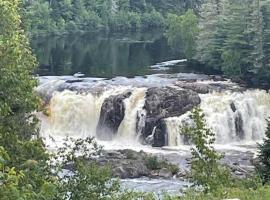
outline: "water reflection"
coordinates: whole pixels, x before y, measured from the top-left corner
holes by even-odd
[[[166,40],[160,31],[156,31],[151,33],[135,33],[127,35],[113,34],[114,35],[104,34],[95,34],[91,33],[83,34],[77,34],[65,36],[58,36],[38,38],[34,39],[31,44],[40,64],[38,72],[41,75],[71,75],[77,72],[81,72],[88,76],[102,77],[106,77],[110,78],[118,75],[129,77],[137,75],[143,75],[153,73],[149,68],[153,64],[164,61],[183,58],[179,53],[177,54],[172,51],[168,45]]]

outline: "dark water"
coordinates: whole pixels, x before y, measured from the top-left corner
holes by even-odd
[[[92,33],[82,34],[78,34],[63,36],[58,36],[38,38],[32,40],[31,44],[40,64],[40,67],[37,73],[40,75],[72,75],[75,73],[80,72],[91,77],[105,77],[109,78],[117,76],[121,76],[132,77],[138,75],[142,75],[155,73],[159,73],[161,71],[153,71],[150,66],[160,62],[184,58],[183,54],[174,52],[168,45],[166,39],[160,31],[157,31],[149,33],[135,33],[126,35],[112,34],[114,35]],[[182,65],[182,67],[178,66],[177,68],[172,68],[169,73],[174,72],[181,72],[186,71]]]

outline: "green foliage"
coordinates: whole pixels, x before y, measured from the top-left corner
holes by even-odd
[[[189,137],[191,142],[196,146],[192,147],[191,170],[191,176],[198,185],[203,185],[205,192],[214,191],[221,187],[228,186],[230,182],[230,177],[229,172],[226,168],[221,166],[219,162],[222,157],[223,156],[216,152],[213,146],[215,139],[215,134],[207,127],[205,119],[201,109],[196,107],[192,112],[190,118],[193,120],[194,124],[193,126],[184,128],[183,133]]]
[[[30,74],[36,65],[36,61],[31,52],[28,41],[20,27],[21,25],[21,20],[17,12],[19,4],[19,0],[12,1],[4,0],[0,2],[0,61],[1,59],[0,66],[0,134],[16,134],[21,137],[30,137],[33,132],[34,126],[36,121],[34,116],[32,113],[37,107],[37,97],[33,94],[32,90],[36,85],[36,79]]]
[[[49,188],[53,191],[54,184],[46,163],[49,157],[45,150],[42,140],[30,139],[37,135],[36,120],[33,113],[38,107],[38,98],[33,94],[33,89],[36,85],[36,80],[31,73],[35,67],[36,61],[31,52],[28,42],[21,27],[21,20],[18,13],[19,1],[4,0],[0,2],[0,16],[1,20],[0,25],[0,103],[0,143],[1,149],[0,153],[1,161],[0,166],[1,170],[0,199],[34,199],[50,199],[50,193],[44,192]]]
[[[241,66],[239,61],[241,57],[240,53],[237,51],[228,50],[228,51],[223,52],[221,58],[225,61],[222,64],[222,69],[225,75],[232,76],[236,76],[241,74]]]
[[[270,27],[269,23],[270,11],[270,0],[242,0],[238,1],[230,0],[221,0],[217,1],[205,0],[200,12],[200,18],[199,22],[200,32],[197,41],[197,48],[196,59],[200,62],[204,64],[209,68],[221,71],[226,75],[230,77],[239,77],[254,85],[260,85],[265,87],[269,87],[269,74],[269,65],[270,61],[269,56],[269,52],[270,48],[269,43],[270,37],[269,33]]]
[[[177,174],[179,170],[178,166],[170,163],[165,160],[157,160],[159,159],[155,156],[147,156],[145,159],[145,163],[148,169],[153,170],[159,170],[163,168],[165,168],[169,170],[170,170],[173,175]]]
[[[128,30],[132,29],[135,30],[140,28],[141,24],[141,19],[139,14],[134,12],[127,12],[121,11],[117,13],[116,13],[109,22],[110,22],[109,26],[111,27],[111,30],[118,31],[124,30]]]
[[[99,153],[97,145],[91,139],[74,141],[66,146],[68,149],[62,148],[55,159],[47,153],[43,141],[38,138],[36,126],[37,121],[32,114],[38,109],[38,99],[34,94],[33,90],[36,85],[36,81],[31,73],[36,64],[36,60],[32,55],[28,42],[21,27],[21,20],[18,13],[19,9],[19,0],[2,0],[0,3],[0,57],[1,61],[0,66],[0,200],[35,200],[98,199],[111,199],[115,193],[119,193],[119,182],[113,181],[108,168],[101,168],[90,161],[85,160]],[[61,176],[68,165],[73,167],[64,178]],[[60,17],[58,23],[64,22]]]
[[[171,197],[167,196],[163,199],[168,200],[210,200],[231,199],[252,200],[268,200],[270,197],[270,188],[268,187],[261,187],[256,190],[251,189],[233,188],[224,188],[220,190],[217,190],[214,194],[212,193],[207,193],[207,194],[200,192],[192,190],[187,191],[184,196],[178,197]]]
[[[150,156],[146,158],[146,165],[148,169],[155,170],[161,169],[160,162],[159,162],[157,157],[155,156]]]
[[[188,59],[192,58],[195,52],[196,48],[196,38],[198,34],[199,29],[198,28],[198,21],[197,17],[193,12],[192,10],[188,10],[184,15],[178,16],[174,14],[172,14],[168,15],[167,24],[168,22],[168,29],[165,35],[167,37],[169,45],[174,49],[179,49],[180,47],[183,48],[185,55]]]
[[[10,157],[3,147],[0,147],[0,171],[1,169],[0,176],[0,199],[7,200],[19,199],[26,200],[46,199],[47,200],[53,199],[56,193],[56,185],[54,181],[47,178],[47,170],[38,162],[42,162],[40,161],[32,160],[28,160],[22,164],[21,171],[14,167],[11,167],[10,163],[14,163],[12,162],[13,157]]]
[[[142,26],[144,29],[155,28],[160,28],[164,26],[164,24],[165,24],[163,15],[155,10],[152,10],[152,11],[148,13],[144,13],[142,16],[141,20],[142,22]]]
[[[29,6],[27,12],[26,12],[24,17],[28,19],[31,19],[31,24],[29,21],[28,28],[32,34],[42,34],[48,32],[53,32],[56,28],[56,24],[51,17],[51,14],[52,10],[50,7],[49,2],[41,2],[35,1],[30,5]],[[31,12],[28,11],[31,10]]]
[[[131,30],[139,30],[153,28],[165,28],[165,16],[169,13],[179,14],[184,12],[189,8],[198,8],[200,1],[192,1],[192,3],[187,3],[184,1],[171,0],[171,2],[165,2],[161,0],[150,1],[140,0],[131,1],[127,0],[96,0],[98,1],[90,0],[91,1],[85,0],[50,0],[52,1],[44,0],[38,0],[34,1],[25,1],[23,6],[24,10],[27,28],[32,35],[49,34],[58,34],[68,32],[74,32],[79,30],[83,31],[108,30],[116,31]]]
[[[111,173],[109,167],[102,167],[98,166],[95,162],[91,160],[94,156],[98,156],[101,149],[92,138],[82,139],[75,140],[68,137],[65,142],[63,147],[59,149],[52,162],[50,167],[59,175],[59,191],[57,195],[56,199],[60,199],[67,200],[65,199],[75,200],[79,199],[83,200],[94,199],[100,200],[109,199],[115,195],[120,191],[120,186],[118,181],[112,179]]]
[[[270,121],[268,121],[268,126],[266,132],[265,131],[266,138],[265,138],[263,143],[259,145],[259,156],[258,154],[259,161],[258,165],[256,167],[259,174],[263,181],[263,183],[269,183],[270,181],[270,144]]]

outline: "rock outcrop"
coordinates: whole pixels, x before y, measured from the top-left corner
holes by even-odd
[[[144,108],[147,113],[145,122],[145,126],[142,131],[142,137],[147,138],[153,134],[153,141],[152,145],[159,147],[166,145],[166,126],[163,120],[165,118],[179,116],[189,111],[194,107],[200,104],[201,101],[199,96],[197,93],[190,90],[176,88],[174,87],[164,87],[158,88],[159,87],[148,88],[146,95],[146,100]]]
[[[125,93],[113,96],[111,96],[104,101],[101,109],[99,121],[97,127],[97,138],[104,140],[112,140],[116,133],[117,133],[119,125],[120,125],[124,117],[125,113],[125,109],[124,102],[123,102],[126,98],[130,97],[132,93],[130,91]]]
[[[101,155],[97,158],[94,159],[96,163],[101,166],[109,166],[111,169],[113,177],[123,178],[121,179],[130,178],[150,177],[157,178],[172,178],[177,173],[168,168],[173,165],[176,169],[178,167],[170,163],[165,159],[157,158],[156,162],[154,162],[156,166],[148,165],[154,157],[142,151],[138,152],[132,150],[126,149],[127,150],[107,151],[103,151]],[[156,167],[154,169],[150,167]],[[163,165],[159,167],[158,165]]]

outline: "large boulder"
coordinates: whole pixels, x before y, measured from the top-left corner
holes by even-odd
[[[159,177],[167,178],[169,178],[173,177],[173,174],[172,173],[169,169],[165,168],[163,168],[159,171],[159,175],[158,173]]]
[[[125,108],[124,101],[125,99],[130,97],[132,93],[129,91],[122,94],[111,96],[104,101],[101,109],[99,121],[97,127],[97,138],[104,140],[112,140],[113,138],[116,134],[118,130],[119,126],[124,118],[125,112]]]
[[[102,151],[102,153],[95,161],[101,166],[109,166],[111,169],[112,174],[114,177],[123,178],[121,179],[128,178],[137,178],[145,176],[149,176],[151,173],[150,169],[148,169],[146,164],[145,161],[145,157],[148,155],[144,152],[137,152],[130,150],[126,149],[128,150],[107,151]]]
[[[167,140],[166,137],[166,126],[163,120],[165,118],[179,116],[189,111],[194,107],[200,104],[201,100],[199,96],[196,92],[189,90],[185,89],[181,89],[174,87],[165,87],[157,88],[159,87],[154,87],[147,90],[145,104],[144,108],[147,113],[146,115],[145,126],[142,131],[142,137],[145,139],[152,135],[154,140],[152,145],[160,147],[166,145]]]
[[[212,89],[211,86],[205,84],[201,84],[196,82],[187,82],[179,81],[174,84],[184,89],[186,89],[194,91],[198,93],[205,94],[210,93],[208,92]]]

